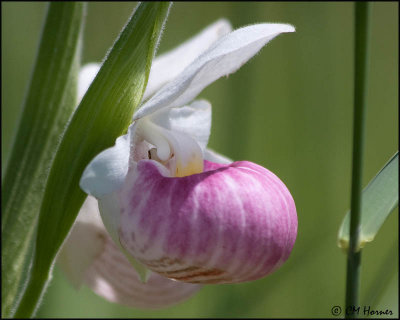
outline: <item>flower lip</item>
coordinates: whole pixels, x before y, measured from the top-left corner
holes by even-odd
[[[152,160],[143,160],[138,163],[136,170],[129,174],[125,185],[118,194],[120,201],[121,211],[119,232],[120,242],[131,255],[150,269],[167,277],[191,283],[233,283],[253,280],[263,277],[277,269],[289,256],[297,236],[297,216],[294,201],[285,185],[273,173],[262,167],[247,161],[241,161],[226,165],[216,164],[205,160],[204,172],[184,177],[171,177],[165,174],[163,167]]]

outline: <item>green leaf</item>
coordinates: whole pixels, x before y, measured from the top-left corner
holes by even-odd
[[[364,247],[367,242],[371,242],[388,216],[398,204],[398,151],[364,189],[362,195],[361,228],[359,242],[357,246],[357,251]],[[339,230],[338,239],[338,246],[347,251],[349,246],[349,235],[350,213],[348,211]]]
[[[16,317],[27,317],[32,316],[47,285],[55,258],[77,215],[86,195],[79,187],[79,181],[82,173],[87,165],[98,153],[114,144],[117,137],[123,134],[129,126],[135,109],[141,101],[147,82],[152,60],[154,56],[157,44],[171,4],[167,2],[148,2],[139,4],[114,45],[71,120],[58,149],[50,172],[40,213],[35,251],[30,278],[25,292],[16,312]]]
[[[51,3],[48,8],[35,63],[23,107],[23,111],[2,185],[2,317],[10,317],[17,299],[21,292],[22,284],[26,281],[27,267],[30,261],[32,240],[50,166],[62,133],[76,105],[77,79],[79,67],[81,48],[81,37],[83,25],[84,4],[75,3]]]

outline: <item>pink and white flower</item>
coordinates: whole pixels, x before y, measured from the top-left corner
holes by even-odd
[[[176,49],[155,59],[151,69],[148,85],[141,105],[134,114],[132,123],[126,134],[118,138],[114,146],[103,151],[92,160],[83,173],[80,184],[83,190],[97,199],[102,220],[112,240],[114,244],[91,260],[90,265],[107,265],[107,259],[114,254],[104,252],[121,250],[142,274],[144,267],[153,271],[150,277],[158,274],[178,281],[166,279],[180,285],[195,286],[187,283],[234,283],[258,279],[276,270],[289,256],[294,244],[297,233],[297,214],[292,196],[281,180],[265,168],[246,161],[235,162],[207,148],[211,125],[211,104],[204,100],[193,100],[208,85],[219,78],[234,72],[252,57],[267,43],[279,34],[294,31],[292,26],[284,24],[259,24],[245,27],[232,32],[228,22],[221,19]],[[81,72],[81,96],[98,72],[99,65],[91,64]],[[108,274],[108,289],[93,285],[101,276],[95,273],[91,281],[85,281],[99,294],[111,300],[107,290],[122,279],[115,280]],[[190,294],[195,287],[184,287]]]

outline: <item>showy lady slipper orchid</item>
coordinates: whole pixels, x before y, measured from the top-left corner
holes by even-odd
[[[80,186],[87,193],[97,198],[102,219],[112,239],[135,259],[151,270],[169,278],[191,283],[233,283],[258,279],[277,269],[289,256],[294,244],[297,233],[297,216],[294,201],[286,186],[273,173],[258,165],[246,161],[234,162],[207,149],[211,123],[211,105],[205,100],[193,100],[206,86],[221,77],[235,71],[252,57],[267,43],[279,34],[294,31],[292,26],[284,24],[258,24],[239,29],[228,34],[229,24],[223,20],[210,27],[178,49],[162,56],[155,61],[150,74],[148,87],[142,104],[135,113],[127,134],[118,138],[115,145],[96,156],[86,168],[81,179]]]

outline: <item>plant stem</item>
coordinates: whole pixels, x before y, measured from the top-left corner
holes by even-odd
[[[355,2],[355,52],[354,59],[355,69],[354,80],[354,109],[353,132],[353,153],[352,176],[351,203],[350,232],[350,243],[348,252],[347,267],[346,296],[346,311],[349,306],[359,307],[360,274],[361,264],[361,250],[356,251],[359,240],[361,209],[362,185],[363,154],[364,150],[366,107],[367,83],[368,45],[369,31],[370,2]],[[348,317],[353,318],[357,317],[357,312],[349,312]]]

